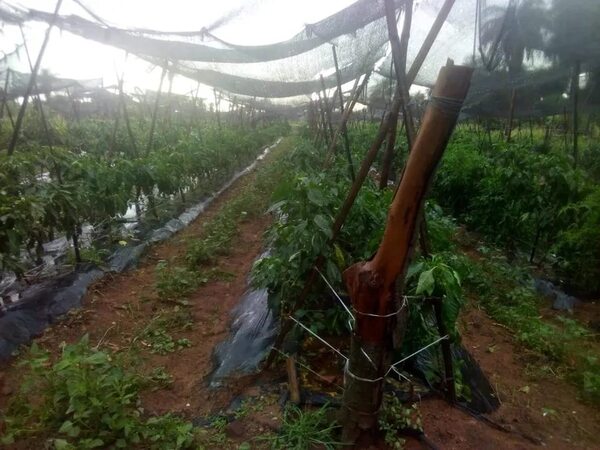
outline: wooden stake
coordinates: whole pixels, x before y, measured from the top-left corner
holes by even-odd
[[[44,40],[31,74],[21,107],[18,114],[15,124],[11,140],[7,152],[10,157],[13,154],[18,140],[22,124],[30,95],[33,88],[36,82],[37,77],[41,64],[49,39],[51,31],[56,21],[62,2],[62,0],[58,0],[51,20],[45,34]]]
[[[297,374],[296,362],[294,357],[291,356],[286,359],[286,369],[288,377],[288,385],[290,396],[290,401],[296,404],[300,404],[300,393],[299,382]]]
[[[348,136],[347,129],[345,122],[341,122],[340,125],[344,140],[344,146],[348,163],[348,167],[350,178],[353,182],[355,178],[355,173],[350,148],[350,144]],[[338,87],[337,89],[339,97],[340,105],[340,110],[342,117],[344,114],[344,105],[341,78],[338,62],[336,49],[334,45],[332,45],[332,49],[336,74],[337,85]]]
[[[146,157],[151,152],[152,148],[157,117],[162,88],[165,76],[167,72],[168,63],[166,61],[162,71],[158,88],[156,95],[153,111],[148,143],[145,151]]]

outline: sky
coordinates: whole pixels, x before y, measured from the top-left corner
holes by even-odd
[[[206,27],[223,40],[242,45],[268,44],[288,39],[303,29],[305,24],[315,22],[335,13],[356,0],[161,0],[78,0],[111,25],[132,28],[146,28],[164,31],[196,31]],[[102,78],[105,87],[116,84],[116,75],[125,72],[125,90],[131,92],[136,88],[157,90],[161,69],[155,68],[131,55],[126,60],[124,51],[81,38],[54,28],[41,67],[58,76],[80,79]],[[413,22],[410,53],[416,54],[419,46],[435,17],[435,9],[443,0],[417,0]],[[445,62],[450,52],[464,56],[472,46],[470,39],[459,41],[450,37],[460,31],[450,23],[445,25],[432,53],[438,52],[440,56],[433,59]],[[33,60],[38,53],[47,25],[42,23],[29,22],[24,30]],[[19,28],[5,25],[2,29],[0,50],[8,52],[22,42]],[[50,12],[54,10],[56,0],[8,0],[9,4],[38,9]],[[196,83],[178,75],[173,81],[173,93],[187,94],[195,89]],[[64,0],[59,14],[74,14],[91,19],[84,9],[74,0]],[[10,63],[15,70],[28,71],[27,60],[23,56],[20,61]],[[460,7],[472,8],[473,0],[458,0],[454,6],[458,16]],[[207,88],[201,90],[200,96],[212,100],[212,91]],[[437,65],[431,71],[437,73]]]

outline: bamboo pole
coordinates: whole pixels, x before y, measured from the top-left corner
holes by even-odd
[[[14,152],[18,139],[30,95],[33,88],[36,82],[37,77],[41,64],[50,36],[51,31],[56,21],[62,2],[62,0],[58,0],[51,20],[47,29],[45,35],[42,45],[28,83],[21,107],[18,114],[11,139],[8,149],[8,155],[11,156]]]
[[[572,97],[573,105],[572,120],[573,124],[572,128],[573,148],[573,153],[574,167],[576,168],[578,164],[579,157],[578,146],[578,108],[579,86],[580,61],[576,60],[573,67],[572,82],[571,80],[572,88]]]
[[[328,148],[327,153],[328,157],[334,153],[335,146],[337,143],[337,139],[342,129],[342,125],[346,126],[350,116],[358,99],[360,95],[365,89],[371,74],[371,71],[366,73],[364,78],[361,84],[358,88],[354,90],[354,93],[348,105],[345,109],[341,119],[340,123],[337,128],[333,135],[333,138]]]
[[[412,20],[412,8],[413,4],[412,0],[407,0],[404,6],[404,21],[402,31],[402,37],[397,44],[396,50],[394,51],[395,44],[394,43],[397,36],[397,29],[395,19],[393,21],[393,32],[390,32],[390,39],[392,43],[393,59],[393,65],[395,69],[398,83],[401,88],[403,100],[402,104],[404,124],[406,128],[409,150],[414,134],[414,125],[412,117],[409,113],[408,100],[409,100],[408,89],[406,86],[406,58]],[[392,126],[389,132],[383,159],[379,188],[383,189],[387,186],[394,153],[398,116],[392,119]],[[397,73],[400,69],[401,73]],[[392,35],[395,31],[395,36]]]
[[[344,271],[343,278],[356,314],[356,320],[346,372],[344,397],[340,417],[343,426],[342,441],[350,443],[355,442],[362,431],[371,429],[376,426],[383,393],[383,380],[389,367],[394,321],[394,288],[397,278],[403,279],[412,253],[419,214],[427,191],[454,127],[460,108],[468,90],[473,69],[462,66],[447,65],[441,70],[432,93],[432,100],[426,110],[422,126],[409,157],[399,188],[390,208],[383,237],[375,256],[369,261],[358,262]],[[363,354],[370,355],[368,361]]]
[[[162,71],[153,109],[151,125],[147,147],[145,152],[146,156],[151,152],[153,143],[155,129],[158,113],[159,104],[161,95],[162,88],[165,76],[167,72],[168,62],[166,62],[164,66]]]
[[[330,108],[327,94],[324,80],[322,75],[320,75],[320,79],[322,88],[324,105],[327,130],[329,136],[330,142],[333,138],[333,130],[331,118],[331,108]]]
[[[340,126],[344,141],[344,147],[348,163],[348,167],[350,178],[353,182],[355,178],[355,171],[350,148],[350,144],[347,129],[345,122],[341,122]],[[336,47],[335,49],[335,45],[332,45],[332,50],[335,68],[336,72],[337,88],[340,104],[340,110],[342,117],[344,114],[344,104],[340,71],[339,68]]]

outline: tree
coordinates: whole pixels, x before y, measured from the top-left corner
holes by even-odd
[[[571,68],[570,93],[572,105],[573,157],[575,166],[578,160],[578,112],[579,78],[582,68],[582,64],[595,63],[600,57],[600,48],[598,44],[600,40],[600,3],[596,0],[553,0],[550,15],[551,20],[550,25],[551,36],[546,50],[557,65]],[[591,86],[600,81],[600,70],[596,68],[591,74],[592,81]]]

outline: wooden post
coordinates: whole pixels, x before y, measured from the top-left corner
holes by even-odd
[[[7,67],[2,102],[0,109],[0,118],[3,118],[4,111],[5,107],[12,128],[14,131],[15,123],[9,106],[8,99],[8,90],[10,74],[11,69]]]
[[[220,110],[219,112],[220,106],[220,95],[218,99],[218,96],[216,88],[213,88],[214,99],[215,103],[214,102],[215,109],[215,113],[217,118],[217,122],[219,130],[221,130],[221,125]]]
[[[573,124],[572,128],[573,148],[573,153],[574,167],[577,168],[579,156],[578,151],[578,108],[579,86],[580,62],[579,60],[576,60],[573,67],[572,80],[571,82],[573,107],[572,118]]]
[[[460,108],[468,90],[473,69],[462,66],[447,65],[441,69],[423,120],[422,126],[409,157],[400,186],[390,208],[383,237],[377,253],[370,261],[358,262],[344,271],[343,276],[356,316],[356,325],[352,338],[349,359],[346,369],[344,397],[340,417],[343,428],[343,442],[354,443],[361,432],[376,427],[383,391],[383,380],[389,367],[392,333],[395,317],[387,317],[399,307],[394,300],[394,288],[397,278],[403,279],[412,252],[419,211],[421,210],[425,195],[453,130]]]
[[[53,141],[49,126],[41,100],[40,93],[37,83],[37,81],[34,81],[34,88],[35,92],[36,104],[40,114],[40,118],[43,126],[47,141],[47,145],[52,149],[52,141]],[[22,26],[19,26],[22,39],[23,39],[23,45],[30,70],[33,75],[34,68],[29,51],[25,35],[23,31]]]
[[[27,86],[23,101],[18,113],[8,150],[8,155],[11,156],[14,152],[19,136],[27,105],[31,92],[36,82],[37,77],[41,64],[49,39],[51,31],[56,21],[60,7],[62,3],[62,0],[58,0],[51,20],[45,34],[44,40],[33,69]]]
[[[409,100],[408,90],[409,88],[406,84],[406,58],[412,20],[412,8],[413,4],[412,0],[407,0],[404,6],[404,22],[402,32],[402,38],[398,41],[396,49],[392,43],[393,55],[393,63],[396,73],[396,77],[401,90],[403,101],[402,107],[403,111],[404,124],[407,129],[407,134],[409,149],[412,143],[412,139],[414,134],[414,124],[411,116],[409,112],[408,100]],[[396,114],[389,132],[381,170],[379,188],[384,189],[387,185],[395,146],[398,116]],[[393,42],[397,37],[397,28],[395,22],[395,15],[392,11],[394,18],[393,29],[390,33],[390,38]],[[390,23],[388,21],[388,28]]]
[[[289,356],[286,360],[286,369],[288,377],[288,385],[290,396],[290,401],[296,404],[300,404],[300,390],[295,358],[293,356]]]
[[[333,138],[333,130],[331,118],[331,108],[330,108],[327,94],[324,80],[322,75],[320,75],[320,79],[322,88],[325,116],[327,124],[327,131],[329,134],[330,142]]]
[[[346,124],[342,121],[340,125],[344,140],[344,146],[348,163],[348,168],[351,180],[354,181],[355,177],[355,173],[352,158]],[[342,118],[344,114],[344,104],[342,88],[341,77],[340,73],[335,45],[332,45],[332,49],[335,68],[336,72],[336,76],[340,106],[340,111]]]
[[[403,29],[404,44],[399,38],[398,33],[395,15],[394,4],[392,0],[385,0],[386,18],[396,76],[401,96],[403,114],[409,150],[414,140],[415,134],[414,122],[408,105],[410,100],[409,91],[410,86],[405,75],[406,51],[403,47],[408,45],[408,39],[412,17],[412,0],[407,0],[404,7],[405,15],[405,25]]]
[[[340,123],[337,128],[334,134],[331,142],[327,151],[328,159],[329,155],[333,154],[337,140],[342,128],[341,129],[342,125],[347,126],[347,123],[355,105],[361,93],[366,87],[371,73],[370,71],[366,73],[362,83],[354,92],[349,104],[344,110]]]
[[[342,206],[337,215],[332,228],[333,234],[332,242],[333,242],[346,219],[364,181],[361,174],[366,166],[365,178],[385,137],[391,123],[382,120],[379,131],[373,144],[364,159],[357,177]],[[446,0],[420,49],[418,54],[407,75],[407,83],[412,84],[450,11],[455,0]],[[302,290],[293,305],[292,312],[303,306],[305,300],[312,287],[317,275],[315,268],[321,267],[324,259],[320,255],[315,262]],[[274,344],[274,348],[279,348],[290,329],[292,322],[288,320],[283,322],[280,332]],[[275,352],[271,351],[265,363],[265,367],[269,368],[275,358]],[[366,96],[366,89],[368,82],[368,76],[361,89]],[[399,99],[392,104],[392,109],[401,107]],[[366,109],[363,116],[363,123],[366,122]],[[354,106],[353,102],[349,108],[350,112]]]
[[[509,109],[509,114],[506,132],[506,142],[510,142],[511,140],[512,128],[514,112],[516,97],[516,92],[517,92],[515,88],[512,89],[512,90]]]
[[[167,72],[168,63],[166,61],[162,71],[158,88],[156,95],[153,111],[148,143],[145,151],[146,157],[151,152],[152,148],[157,117],[162,88],[165,76]]]

